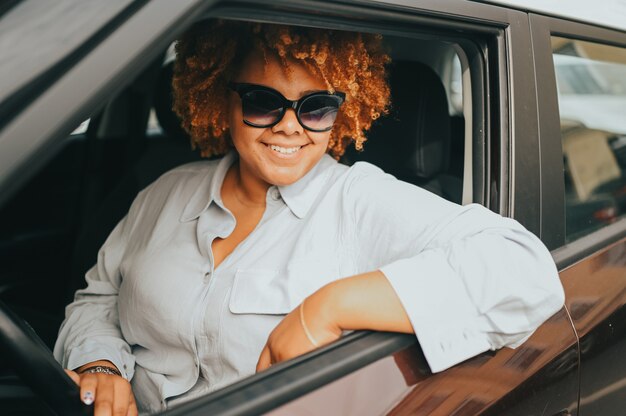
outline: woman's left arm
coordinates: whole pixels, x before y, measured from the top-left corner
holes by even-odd
[[[370,165],[361,165],[356,171],[344,194],[347,209],[344,215],[353,218],[355,245],[359,246],[357,263],[361,269],[373,271],[338,280],[325,286],[305,300],[303,311],[295,309],[273,332],[259,362],[261,366],[300,354],[313,348],[304,330],[296,328],[304,323],[313,337],[319,337],[319,343],[326,343],[339,337],[342,330],[363,329],[415,333],[432,371],[440,371],[487,350],[506,346],[515,347],[527,339],[539,325],[562,307],[564,296],[555,266],[549,253],[540,240],[514,220],[502,217],[479,205],[459,206],[412,185],[399,181]]]
[[[357,330],[362,329],[409,333],[413,332],[409,319],[399,299],[383,273],[378,270],[338,280],[326,285],[307,298],[302,304],[283,319],[270,335],[257,364],[257,371],[264,370],[272,364],[298,356],[339,338],[344,330]]]

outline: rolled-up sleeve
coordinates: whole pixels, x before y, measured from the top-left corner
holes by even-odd
[[[129,380],[133,377],[135,360],[128,345],[121,332],[118,313],[118,293],[122,278],[120,271],[120,266],[127,243],[133,208],[129,214],[116,226],[98,253],[97,264],[86,273],[87,287],[77,291],[73,302],[66,307],[65,319],[61,326],[54,350],[54,355],[64,368],[74,369],[87,363],[99,360],[109,360],[117,367],[125,378]],[[133,205],[137,204],[138,197]]]
[[[538,238],[514,220],[502,217],[477,204],[459,206],[417,187],[397,180],[372,166],[355,166],[356,174],[346,193],[351,202],[356,224],[360,264],[381,270],[393,287],[407,314],[432,372],[441,371],[482,352],[506,346],[515,347],[524,342],[538,326],[562,307],[565,298],[556,268],[549,252]]]

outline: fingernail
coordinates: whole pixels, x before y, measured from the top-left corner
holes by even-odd
[[[94,401],[93,393],[89,391],[86,391],[83,397],[83,403],[87,405],[91,405]]]

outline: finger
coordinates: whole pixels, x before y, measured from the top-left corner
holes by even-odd
[[[80,376],[74,371],[66,369],[64,369],[64,370],[69,377],[78,385],[80,385]]]
[[[114,384],[111,379],[114,376],[106,375],[98,375],[98,384],[96,390],[96,397],[94,411],[94,416],[111,416],[113,411],[114,397]]]
[[[268,346],[267,343],[262,351],[256,366],[256,372],[258,372],[262,371],[266,369],[270,366],[271,362],[270,351]]]
[[[138,416],[138,411],[136,403],[134,396],[131,391],[130,397],[129,408],[128,406],[127,416]]]
[[[81,375],[79,380],[80,384],[80,397],[83,403],[87,405],[91,405],[95,400],[95,396],[98,382],[96,376],[92,374]]]
[[[126,416],[128,409],[130,401],[131,391],[130,384],[120,377],[114,376],[114,391],[113,414],[115,416]]]

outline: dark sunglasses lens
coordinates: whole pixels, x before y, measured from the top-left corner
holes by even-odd
[[[280,118],[283,108],[283,103],[279,96],[268,91],[258,90],[256,91],[250,91],[244,94],[242,98],[242,108],[244,120],[255,125],[262,126],[267,126],[272,124]]]
[[[331,128],[337,116],[340,101],[338,97],[330,95],[315,95],[306,99],[302,104],[300,108],[299,115],[301,121],[304,126],[313,130],[327,130]]]

